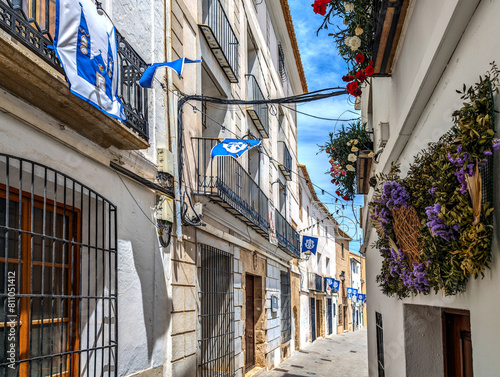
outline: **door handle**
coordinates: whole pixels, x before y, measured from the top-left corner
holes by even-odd
[[[250,338],[253,338],[253,335],[249,335],[246,337]]]

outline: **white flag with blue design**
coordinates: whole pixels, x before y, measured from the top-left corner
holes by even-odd
[[[252,140],[230,139],[224,139],[223,141],[212,148],[211,154],[211,158],[218,156],[229,156],[237,158],[246,152],[250,148],[252,148],[260,144],[261,140]]]
[[[110,116],[125,121],[126,117],[123,111],[123,106],[117,95],[119,80],[119,66],[115,28],[109,19],[104,15],[99,15],[94,2],[90,0],[56,0],[56,22],[54,42],[54,48],[58,57],[62,64],[68,80],[71,92],[98,108]]]

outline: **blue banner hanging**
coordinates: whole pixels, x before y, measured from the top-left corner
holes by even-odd
[[[333,279],[333,289],[337,290],[338,291],[339,291],[340,285],[340,281],[338,280]]]
[[[302,252],[310,252],[316,256],[316,252],[318,243],[318,239],[317,237],[305,236],[306,235],[302,236]]]
[[[211,154],[211,158],[218,156],[229,156],[237,158],[244,154],[248,149],[259,145],[261,141],[259,140],[252,140],[230,139],[226,139],[212,148]]]
[[[364,294],[358,293],[358,301],[364,303],[366,302],[366,294]]]
[[[201,63],[201,60],[193,60],[186,58],[181,58],[171,62],[154,63],[149,66],[145,71],[141,77],[139,81],[139,85],[145,88],[151,88],[153,79],[157,69],[161,67],[165,67],[173,69],[177,73],[179,77],[181,77],[184,69],[184,64],[191,63]]]
[[[346,294],[348,297],[352,297],[353,293],[353,288],[349,287],[347,288],[346,289]]]

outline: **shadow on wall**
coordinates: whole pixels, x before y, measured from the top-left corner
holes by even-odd
[[[166,263],[163,256],[164,251],[158,245],[156,231],[152,224],[143,217],[135,205],[130,213],[119,212],[118,224],[130,224],[127,228],[119,227],[118,256],[118,284],[119,294],[118,298],[120,311],[119,316],[119,338],[120,360],[118,364],[120,368],[119,374],[128,374],[160,365],[164,362],[165,348],[164,337],[168,331],[170,310],[170,299],[167,292],[165,267]],[[152,200],[144,203],[144,207],[148,209],[153,206],[154,196]],[[144,340],[147,344],[147,361],[144,354]]]

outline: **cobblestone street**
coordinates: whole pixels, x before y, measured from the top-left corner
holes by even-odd
[[[257,377],[307,377],[311,376],[324,377],[368,377],[367,346],[367,331],[364,329],[353,332],[341,334],[318,340],[313,344],[308,345],[299,351],[295,351],[293,355],[282,363],[279,367],[261,374]]]

